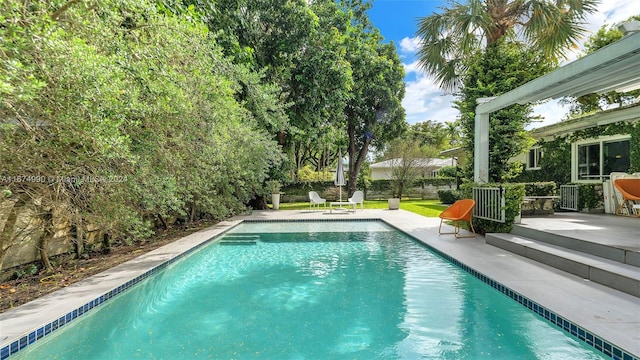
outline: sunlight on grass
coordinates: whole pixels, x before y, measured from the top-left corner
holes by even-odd
[[[437,217],[447,206],[440,203],[440,200],[403,199],[400,204],[400,209],[408,211],[427,217]],[[302,210],[309,209],[309,202],[298,202],[296,203],[280,203],[280,210]],[[387,200],[366,200],[364,203],[364,209],[388,209],[388,204]]]

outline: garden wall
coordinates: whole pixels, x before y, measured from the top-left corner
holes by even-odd
[[[48,211],[44,211],[31,201],[20,205],[17,198],[0,201],[0,270],[6,269],[40,260],[39,250],[45,235],[45,217],[51,217],[51,232],[46,249],[49,256],[53,256],[74,251],[75,244],[73,240],[71,214],[65,205]],[[102,233],[96,226],[86,226],[85,245],[100,244]]]

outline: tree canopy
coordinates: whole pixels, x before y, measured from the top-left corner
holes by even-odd
[[[165,0],[161,1],[105,0],[97,4],[71,0],[35,1],[0,1],[0,151],[2,200],[13,219],[24,204],[34,204],[43,223],[45,241],[53,236],[53,223],[62,217],[71,221],[79,255],[83,250],[82,228],[97,226],[105,233],[105,247],[112,241],[141,241],[159,227],[167,227],[172,221],[188,222],[203,218],[220,219],[244,211],[248,205],[269,192],[267,180],[287,180],[287,170],[312,165],[319,170],[334,162],[337,151],[349,151],[353,164],[361,164],[371,142],[384,143],[403,130],[404,114],[400,103],[404,94],[403,69],[393,44],[385,44],[365,15],[369,5],[358,0],[342,1]],[[0,260],[17,239],[9,227],[16,222],[4,222],[0,231]],[[354,187],[358,166],[350,169]]]
[[[557,59],[564,56],[586,32],[584,24],[587,15],[595,11],[599,0],[546,1],[542,0],[523,1],[519,0],[467,0],[463,2],[451,1],[448,6],[441,7],[442,11],[419,19],[417,33],[422,39],[419,55],[420,65],[446,90],[454,90],[461,85],[460,78],[467,71],[469,64],[465,60],[480,49],[487,47],[502,39],[516,39],[542,52],[547,59]]]

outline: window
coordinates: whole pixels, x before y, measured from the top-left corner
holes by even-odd
[[[604,143],[603,152],[603,172],[606,176],[612,172],[628,172],[630,168],[630,140],[619,141]]]
[[[542,148],[538,147],[537,148],[533,148],[529,150],[527,162],[527,169],[530,170],[540,169],[540,160],[542,156]]]
[[[577,144],[577,180],[592,180],[600,181],[608,177],[611,172],[628,172],[630,167],[630,139],[611,139],[609,140],[602,140],[595,142]]]

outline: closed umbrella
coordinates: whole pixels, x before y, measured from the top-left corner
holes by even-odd
[[[338,156],[338,162],[336,171],[336,175],[335,179],[334,184],[339,187],[340,195],[340,203],[342,203],[341,187],[346,185],[343,166],[343,161],[341,153],[339,153]]]

